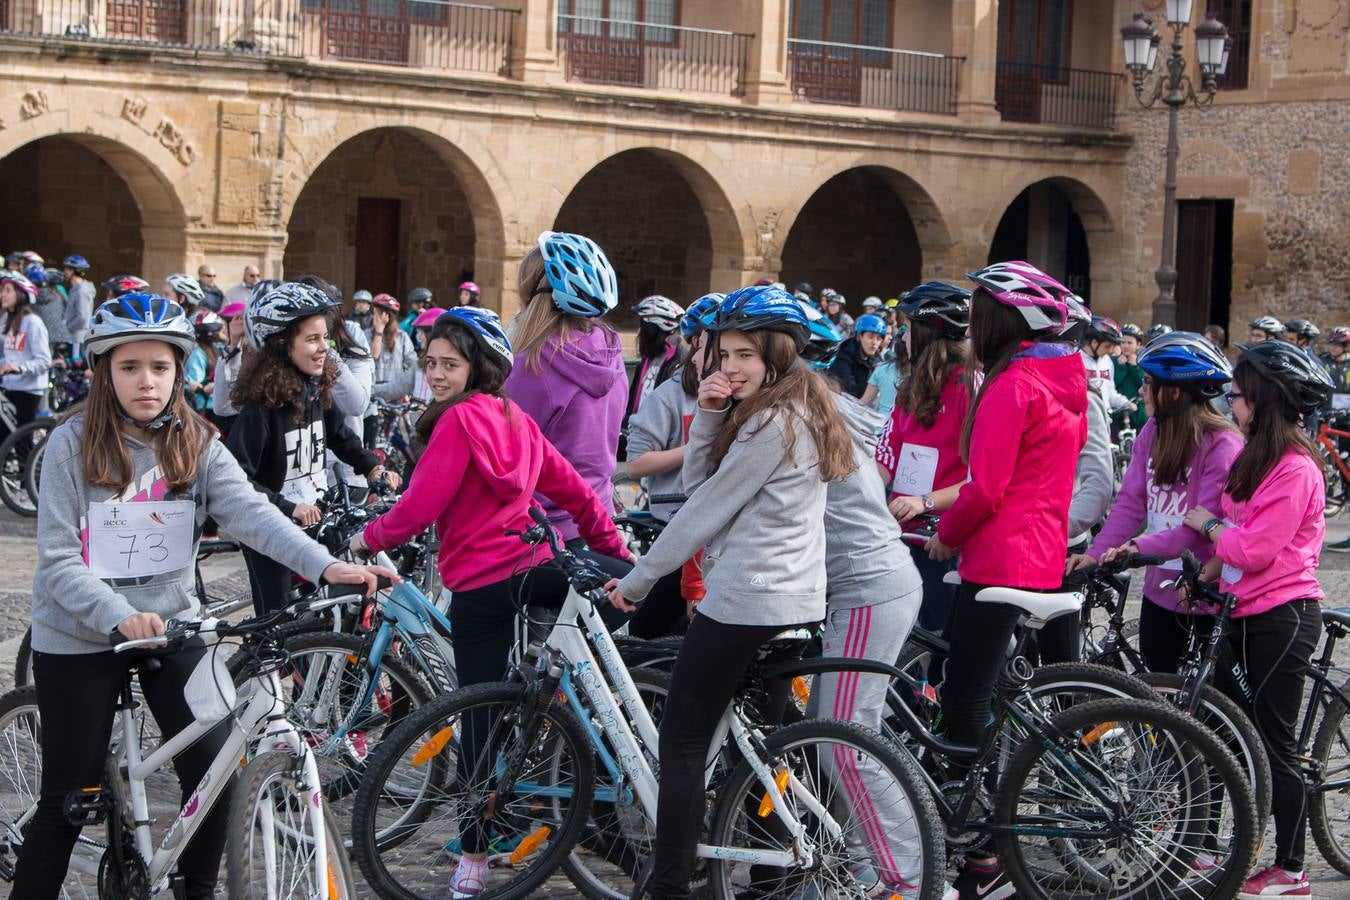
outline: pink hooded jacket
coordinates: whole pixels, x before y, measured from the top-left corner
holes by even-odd
[[[547,547],[531,548],[506,530],[524,530],[532,524],[528,512],[535,491],[549,497],[574,520],[593,551],[619,558],[626,552],[607,509],[586,482],[541,433],[535,421],[512,404],[509,415],[499,398],[480,394],[448,408],[436,423],[424,454],[417,463],[406,490],[390,510],[365,527],[364,540],[373,551],[399,546],[434,523],[438,529],[440,548],[437,562],[444,586],[454,591],[468,590],[508,579],[522,559],[532,558],[535,565],[553,558]]]
[[[1030,589],[1051,589],[1061,586],[1068,542],[1068,516],[1077,458],[1087,438],[1087,389],[1085,372],[1077,351],[1059,344],[1026,345],[1009,366],[989,384],[977,410],[969,448],[970,476],[953,506],[940,517],[938,539],[961,552],[958,569],[961,579],[979,584]]]

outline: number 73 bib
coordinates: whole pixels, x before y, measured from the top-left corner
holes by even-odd
[[[191,500],[119,503],[91,503],[88,512],[89,550],[89,569],[94,576],[104,579],[144,577],[181,570],[192,564],[196,505]]]

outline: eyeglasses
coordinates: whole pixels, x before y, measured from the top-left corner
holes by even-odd
[[[1227,391],[1223,396],[1230,406],[1235,399],[1245,399],[1245,395],[1236,391]]]

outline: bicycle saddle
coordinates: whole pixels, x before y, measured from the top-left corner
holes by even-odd
[[[1042,593],[1005,587],[988,587],[978,592],[974,598],[978,602],[1009,604],[1025,612],[1029,616],[1028,627],[1039,628],[1055,617],[1079,611],[1086,600],[1081,593],[1073,592]]]
[[[1338,608],[1324,608],[1320,611],[1324,622],[1334,622],[1346,627],[1350,628],[1350,607],[1342,607]]]

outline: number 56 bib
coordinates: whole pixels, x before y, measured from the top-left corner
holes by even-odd
[[[89,569],[94,576],[104,579],[150,576],[181,570],[193,562],[193,539],[195,523],[195,503],[189,500],[171,501],[91,503],[88,512],[89,548]]]

